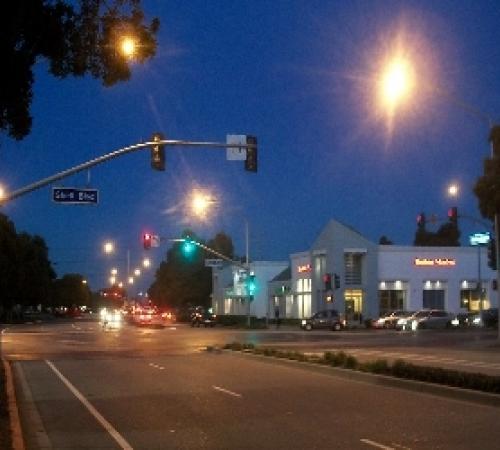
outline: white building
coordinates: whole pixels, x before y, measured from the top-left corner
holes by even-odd
[[[482,309],[498,305],[498,294],[495,288],[496,273],[487,266],[487,248],[471,247],[430,247],[378,245],[369,241],[355,230],[332,219],[326,226],[308,251],[291,255],[291,290],[285,299],[286,308],[297,318],[305,317],[319,310],[333,308],[345,313],[351,320],[376,317],[387,311],[396,309],[415,310],[426,308],[446,309],[451,312],[479,310],[479,297],[478,280],[481,280]],[[326,289],[324,275],[331,276],[332,290]],[[270,300],[273,305],[280,299],[271,293]],[[335,289],[335,277],[339,282],[339,287]]]
[[[269,314],[268,289],[267,283],[277,275],[288,267],[288,262],[284,261],[255,261],[250,263],[248,270],[239,265],[234,265],[228,264],[212,269],[212,283],[213,288],[212,297],[212,304],[215,314],[220,315],[246,315],[248,311],[248,306],[250,302],[250,315],[258,317],[265,317]],[[255,278],[255,289],[252,298],[247,286],[247,277],[249,273],[253,274]]]
[[[290,255],[290,264],[283,262],[256,262],[251,264],[259,281],[258,299],[251,304],[251,314],[260,317],[268,316],[273,317],[274,309],[279,306],[281,318],[302,318],[324,309],[336,309],[345,314],[349,320],[360,320],[377,317],[384,312],[397,309],[414,310],[425,308],[447,309],[450,313],[480,309],[479,298],[481,293],[483,309],[498,306],[498,292],[494,287],[497,273],[489,268],[487,262],[487,249],[483,247],[429,247],[382,245],[375,244],[350,227],[332,219],[321,232],[309,250]],[[236,277],[234,268],[214,271],[214,306],[219,314],[247,314],[243,303],[245,294],[241,280]]]

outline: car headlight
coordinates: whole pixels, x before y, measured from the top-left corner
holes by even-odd
[[[451,324],[454,326],[458,326],[459,324],[460,323],[458,318],[454,318],[453,320],[452,318]]]
[[[481,323],[481,317],[477,316],[473,318],[473,323],[476,324],[476,325]]]
[[[302,323],[301,321],[302,325],[306,325],[307,321],[306,320],[302,320]]]

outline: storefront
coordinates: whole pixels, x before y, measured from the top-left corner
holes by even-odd
[[[300,318],[324,309],[335,309],[344,314],[350,322],[376,317],[391,310],[403,310],[412,311],[425,308],[444,309],[453,312],[465,312],[497,305],[497,292],[492,288],[496,274],[487,266],[487,252],[476,247],[426,247],[383,245],[374,244],[352,228],[331,220],[318,237],[309,251],[291,255],[291,283],[297,307],[296,317]]]

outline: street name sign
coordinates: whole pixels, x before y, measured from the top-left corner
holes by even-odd
[[[205,267],[213,267],[218,268],[222,267],[223,263],[223,260],[221,259],[210,259],[206,258],[205,261]]]
[[[238,147],[237,144],[243,145],[247,145],[247,135],[226,135],[226,144],[235,144],[235,147],[228,147],[226,150],[226,159],[232,161],[243,161],[246,159],[246,155],[247,151],[246,147]]]
[[[52,190],[52,200],[57,203],[66,204],[98,204],[98,189],[83,189],[77,188],[57,187],[53,187]]]
[[[486,245],[489,243],[490,239],[490,233],[488,232],[484,232],[480,233],[476,233],[469,235],[469,237],[470,245],[474,246],[481,245]]]

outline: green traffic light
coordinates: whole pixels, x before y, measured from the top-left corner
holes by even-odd
[[[185,256],[190,256],[195,252],[196,246],[195,242],[191,240],[188,238],[186,238],[182,246],[182,251]]]

